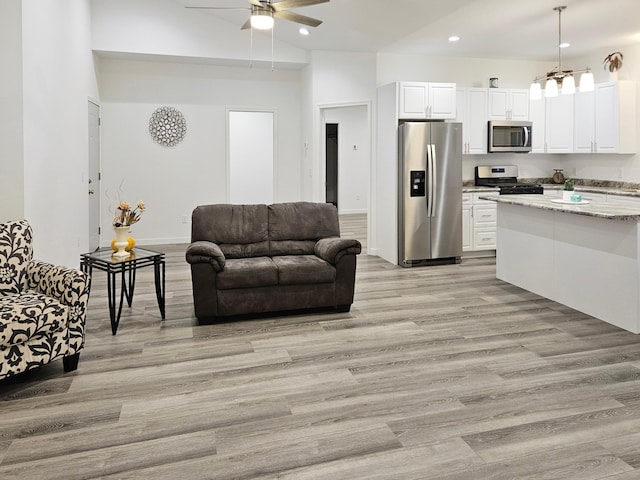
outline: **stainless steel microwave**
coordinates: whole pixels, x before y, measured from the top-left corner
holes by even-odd
[[[488,149],[489,153],[501,153],[505,152],[526,153],[531,152],[531,142],[532,122],[524,121],[489,121],[488,128]]]

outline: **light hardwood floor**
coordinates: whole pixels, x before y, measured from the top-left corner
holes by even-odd
[[[88,317],[86,346],[76,372],[63,374],[61,361],[0,383],[0,479],[277,479],[469,479],[600,479],[621,480],[640,479],[640,337],[619,329],[495,279],[494,259],[465,259],[458,265],[403,269],[366,254],[359,257],[355,300],[350,314],[322,313],[251,319],[198,326],[193,314],[189,268],[184,259],[185,244],[155,247],[167,252],[167,318],[162,322],[156,303],[151,269],[140,270],[132,309],[125,308],[117,335],[110,335],[104,273],[95,272]]]

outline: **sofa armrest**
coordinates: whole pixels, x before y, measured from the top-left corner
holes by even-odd
[[[53,298],[70,307],[67,324],[69,332],[69,353],[73,354],[81,349],[84,343],[84,338],[86,315],[91,283],[91,279],[87,274],[76,269],[52,264],[32,259],[27,266],[27,276],[28,288]]]
[[[352,239],[345,239],[338,237],[328,237],[317,241],[314,248],[314,252],[317,256],[330,263],[335,264],[345,255],[350,254],[356,255],[361,253],[361,244],[358,240]]]
[[[197,241],[190,244],[186,252],[186,260],[189,264],[206,263],[210,263],[216,272],[219,272],[223,270],[226,262],[226,259],[222,251],[218,245],[212,242],[206,241]]]

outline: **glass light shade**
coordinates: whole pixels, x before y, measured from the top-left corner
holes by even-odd
[[[542,97],[542,93],[541,86],[538,82],[533,82],[530,87],[530,97],[529,95],[530,100],[540,100]]]
[[[250,21],[252,28],[263,30],[268,30],[272,28],[274,24],[274,20],[270,12],[254,12],[251,17]]]
[[[587,92],[594,91],[594,75],[589,71],[581,74],[579,86],[580,92]]]
[[[549,78],[551,79],[548,79],[545,85],[545,97],[554,97],[558,96],[558,86],[557,81],[553,78]]]
[[[574,77],[572,75],[568,75],[566,76],[565,76],[562,82],[562,88],[561,93],[566,95],[567,94],[575,94],[576,89]]]

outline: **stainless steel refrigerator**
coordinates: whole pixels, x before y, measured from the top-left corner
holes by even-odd
[[[459,261],[462,254],[462,123],[430,122],[406,122],[399,125],[399,223],[398,256],[399,264],[406,267],[445,262],[455,263]]]

